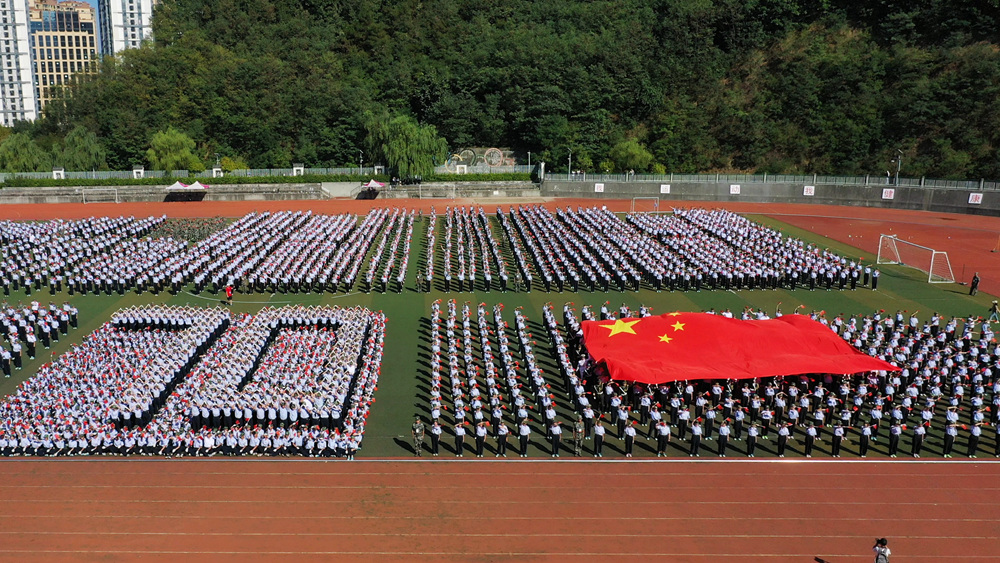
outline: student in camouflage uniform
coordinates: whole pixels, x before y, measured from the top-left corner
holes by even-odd
[[[575,456],[579,457],[582,453],[583,439],[584,441],[586,427],[582,416],[578,415],[577,421],[575,422],[573,432],[574,448]]]
[[[417,457],[421,457],[423,443],[425,432],[425,428],[423,423],[419,417],[416,417],[412,427],[411,435],[412,435],[415,454]]]

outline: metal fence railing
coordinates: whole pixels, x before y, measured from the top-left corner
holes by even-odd
[[[538,165],[489,166],[484,163],[462,168],[439,166],[434,169],[435,174],[454,174],[457,180],[462,174],[534,173]],[[301,175],[347,176],[356,175],[369,176],[386,173],[382,166],[318,168],[301,167]],[[134,171],[66,171],[61,173],[63,179],[70,180],[76,179],[97,180],[115,179],[122,180],[135,178]],[[224,172],[224,177],[265,177],[294,176],[299,168],[281,168],[277,169],[241,169]],[[191,172],[184,170],[168,172],[160,170],[143,170],[142,178],[185,178],[210,179],[214,177],[214,171],[210,168],[200,172]],[[0,182],[13,178],[30,179],[58,179],[56,170],[51,172],[32,172],[0,173]]]
[[[641,174],[571,173],[546,171],[544,179],[555,181],[599,182],[714,183],[746,184],[763,183],[791,183],[807,185],[851,185],[890,186],[977,190],[1000,190],[1000,181],[990,180],[953,180],[901,177],[897,180],[880,175],[850,176],[756,174]],[[480,163],[469,167],[439,166],[434,169],[435,174],[454,174],[458,181],[463,174],[504,174],[509,173],[538,174],[539,164],[530,165],[492,166]],[[326,168],[301,168],[301,173],[308,175],[342,176],[359,175],[367,176],[384,173],[384,168],[368,166],[363,168],[352,167]],[[114,179],[124,180],[134,178],[134,171],[65,171],[62,177],[68,180],[79,179],[93,180]],[[213,169],[203,171],[194,173],[184,170],[175,170],[169,173],[161,170],[143,170],[143,178],[198,179],[213,179]],[[224,172],[225,177],[263,177],[294,176],[298,168],[281,168],[277,169],[243,169]],[[13,178],[36,179],[54,179],[56,172],[0,173],[0,182]]]
[[[1000,181],[974,180],[949,180],[901,177],[897,179],[874,175],[864,176],[786,175],[758,174],[616,174],[575,172],[571,174],[546,172],[545,179],[552,181],[601,182],[696,183],[750,184],[757,183],[790,183],[808,185],[859,185],[978,190],[1000,190]]]

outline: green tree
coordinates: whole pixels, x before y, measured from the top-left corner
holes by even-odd
[[[379,115],[367,115],[365,126],[368,135],[367,144],[376,163],[380,160],[401,177],[409,177],[429,175],[433,172],[435,164],[443,162],[447,154],[447,144],[444,138],[438,135],[436,127],[429,125],[421,125],[411,117],[403,115],[390,116],[387,112]]]
[[[610,159],[615,162],[617,169],[621,171],[646,171],[653,161],[653,156],[646,148],[635,139],[627,139],[620,142],[610,149],[609,155]]]
[[[205,169],[204,164],[194,155],[195,142],[187,135],[171,126],[165,131],[160,131],[153,135],[147,154],[149,162],[153,169],[171,172],[175,170],[201,171]]]
[[[82,126],[76,126],[65,138],[61,146],[55,146],[53,161],[54,165],[60,166],[69,171],[107,170],[106,151],[98,139],[97,135]]]
[[[224,172],[228,173],[237,170],[248,169],[249,167],[244,159],[239,156],[230,157],[228,156],[223,156],[220,163]]]
[[[0,146],[0,170],[7,172],[38,172],[51,170],[51,156],[38,146],[27,133],[13,133]]]

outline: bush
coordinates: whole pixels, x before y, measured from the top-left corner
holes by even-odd
[[[198,181],[207,185],[266,184],[286,184],[332,182],[363,182],[372,178],[373,176],[347,175],[305,175],[303,176],[271,176],[243,177],[229,176],[220,178],[190,177],[179,177],[132,179],[77,179],[55,180],[48,178],[38,179],[13,177],[5,180],[2,185],[6,187],[47,187],[70,186],[96,187],[107,186],[150,186],[169,185],[177,181],[188,184]],[[388,176],[374,176],[378,181],[388,182]]]
[[[77,179],[55,180],[48,178],[39,179],[11,177],[6,179],[0,186],[7,187],[41,187],[80,186],[84,187],[119,186],[148,186],[169,185],[176,181],[192,183],[196,180],[207,185],[266,184],[285,184],[335,182],[366,182],[373,178],[380,182],[389,183],[389,177],[384,175],[353,175],[264,176],[250,177],[227,176],[220,178],[184,177],[129,179]],[[469,174],[465,175],[443,174],[435,174],[424,178],[422,182],[455,182],[532,181],[531,175],[527,173],[496,173],[494,174]]]

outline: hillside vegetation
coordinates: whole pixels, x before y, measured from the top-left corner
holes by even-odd
[[[904,176],[1000,178],[1000,61],[997,0],[825,0],[503,0],[163,0],[154,18],[155,43],[105,61],[100,76],[69,91],[64,104],[53,104],[42,121],[18,128],[50,152],[78,125],[96,134],[112,170],[146,162],[152,136],[173,126],[195,141],[197,157],[207,162],[217,153],[253,167],[356,165],[366,145],[366,115],[406,116],[435,129],[453,151],[466,146],[505,146],[564,169],[571,149],[575,168],[686,172],[734,170],[779,173],[884,174],[898,150],[902,150]]]

